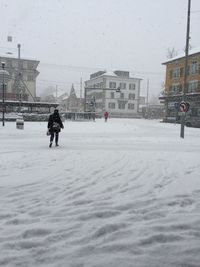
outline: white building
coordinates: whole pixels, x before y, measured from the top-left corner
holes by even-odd
[[[5,70],[9,72],[10,76],[10,78],[7,85],[6,86],[5,98],[8,100],[20,100],[20,99],[24,101],[35,101],[36,99],[36,77],[37,77],[39,73],[37,69],[39,62],[40,61],[29,59],[21,58],[17,58],[13,56],[9,55],[2,55],[4,54],[0,55],[0,65],[3,61],[5,64]],[[0,88],[0,98],[2,98],[2,94],[1,89],[3,88]]]
[[[111,117],[122,117],[126,118],[137,117],[139,116],[139,105],[140,89],[140,85],[141,79],[135,78],[130,77],[129,72],[125,71],[118,71],[110,72],[100,71],[90,75],[90,80],[85,81],[85,111],[95,111],[96,113],[101,115],[104,111],[108,111]],[[120,92],[115,91],[120,88]]]

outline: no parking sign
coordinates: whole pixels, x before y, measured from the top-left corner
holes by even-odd
[[[179,105],[181,113],[182,112],[187,112],[189,110],[190,104],[187,102],[183,101],[179,103],[181,104]]]

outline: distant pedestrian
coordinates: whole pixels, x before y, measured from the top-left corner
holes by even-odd
[[[109,115],[107,111],[105,111],[104,116],[105,122],[107,122],[108,116]]]
[[[52,147],[52,144],[55,136],[55,145],[58,146],[59,133],[61,130],[61,128],[64,129],[64,126],[61,120],[58,109],[55,109],[53,115],[52,113],[49,117],[48,124],[48,126],[47,126],[50,133],[50,142],[49,147]]]

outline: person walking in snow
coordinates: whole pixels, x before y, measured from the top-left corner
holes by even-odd
[[[55,136],[55,145],[58,146],[59,133],[61,130],[61,128],[64,129],[64,126],[61,120],[58,109],[56,109],[55,108],[54,113],[49,116],[48,125],[47,127],[50,133],[50,142],[49,146],[51,149],[54,138]]]
[[[104,116],[105,122],[107,122],[108,117],[108,113],[109,112],[105,111]]]

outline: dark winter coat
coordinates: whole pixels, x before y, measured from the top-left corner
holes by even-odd
[[[50,132],[60,132],[60,129],[63,128],[64,128],[64,127],[58,112],[55,112],[49,116],[48,125],[49,126],[47,126]]]

